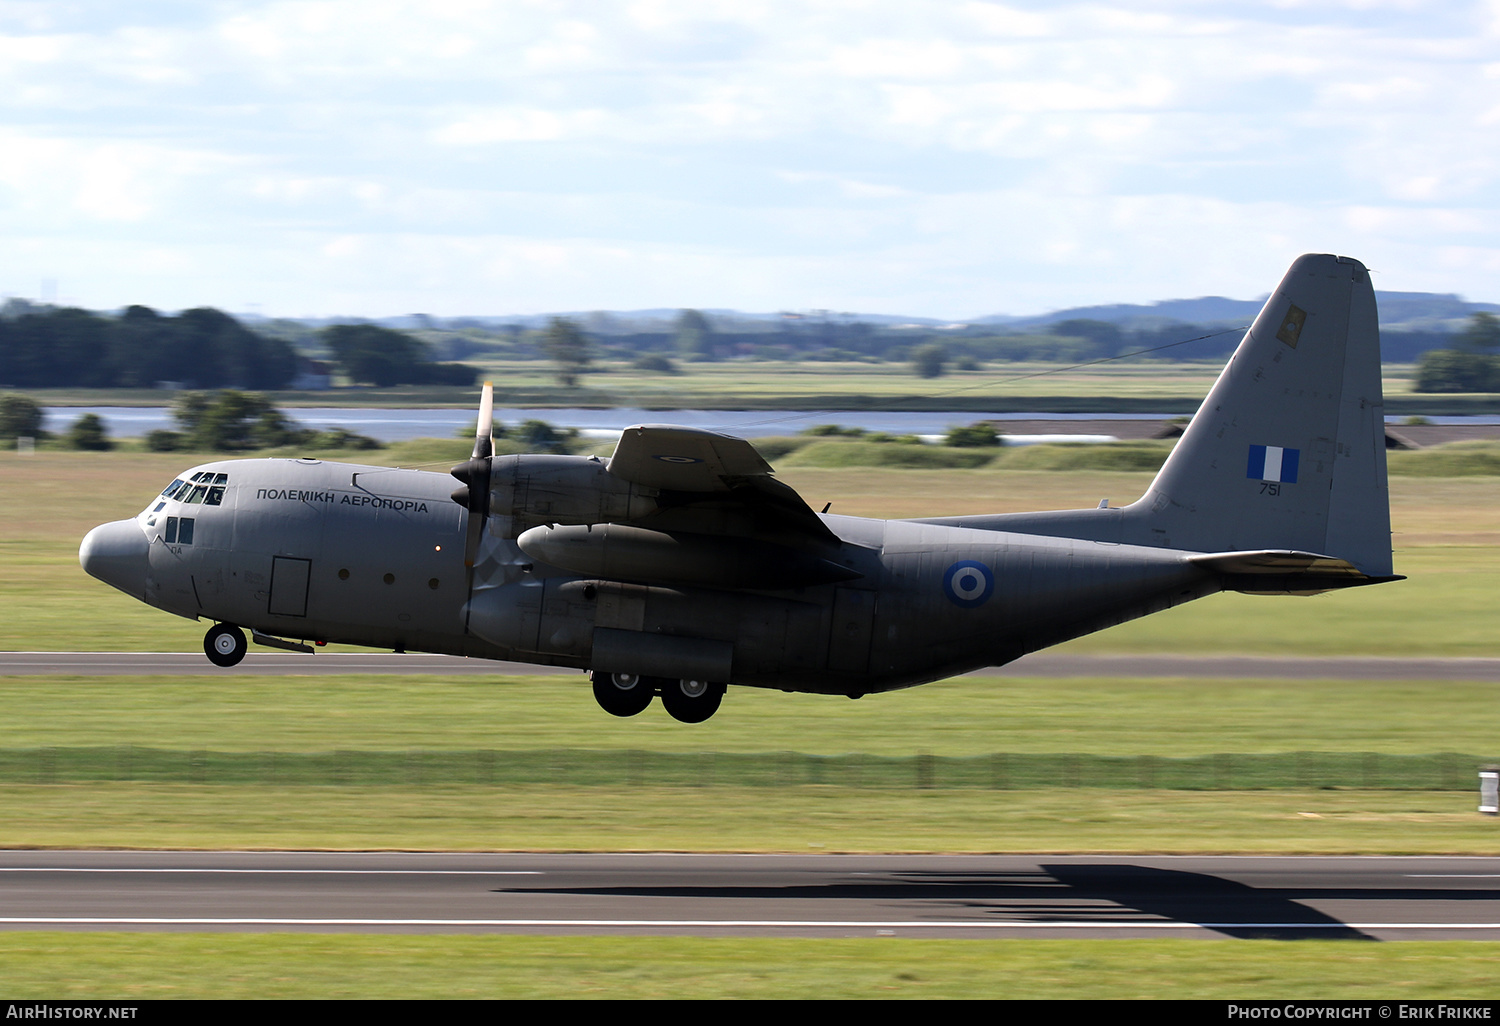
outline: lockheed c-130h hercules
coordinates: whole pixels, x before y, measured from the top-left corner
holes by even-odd
[[[618,716],[640,713],[656,695],[678,720],[697,723],[714,714],[729,684],[859,697],[1006,663],[1032,651],[1221,591],[1306,594],[1400,579],[1392,574],[1379,340],[1374,295],[1365,266],[1350,258],[1310,254],[1297,259],[1269,299],[1144,496],[1125,507],[884,521],[814,512],[744,440],[711,431],[649,423],[625,429],[612,457],[491,454],[492,392],[485,386],[472,458],[446,474],[300,459],[225,460],[186,471],[137,517],[96,527],[83,541],[79,555],[86,572],[151,605],[182,616],[215,620],[204,641],[209,660],[228,667],[244,657],[247,627],[258,642],[303,651],[325,641],[588,669],[599,705]]]

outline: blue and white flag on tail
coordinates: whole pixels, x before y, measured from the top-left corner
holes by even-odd
[[[1300,450],[1296,449],[1261,445],[1250,445],[1247,472],[1247,478],[1268,482],[1297,483]]]

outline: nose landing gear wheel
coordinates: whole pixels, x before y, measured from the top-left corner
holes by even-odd
[[[634,674],[595,672],[591,674],[594,695],[601,708],[613,715],[623,717],[633,716],[644,710],[651,702],[654,692],[651,680]]]
[[[204,638],[204,650],[209,660],[218,666],[227,668],[238,664],[244,657],[248,648],[245,634],[238,628],[229,624],[219,624],[209,629]]]
[[[725,685],[721,683],[690,679],[664,681],[661,686],[662,703],[672,717],[683,723],[698,723],[708,720],[719,708],[725,691]]]

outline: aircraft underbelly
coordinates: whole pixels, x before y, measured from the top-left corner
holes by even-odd
[[[790,672],[822,671],[827,655],[827,607],[814,595],[793,597],[697,588],[680,588],[566,577],[526,578],[478,593],[470,605],[469,630],[516,658],[664,676],[698,676],[731,681]]]

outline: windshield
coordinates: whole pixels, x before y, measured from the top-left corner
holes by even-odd
[[[166,500],[173,500],[189,504],[199,504],[216,506],[222,503],[229,478],[228,472],[200,471],[188,477],[175,479],[161,492],[161,497]]]

